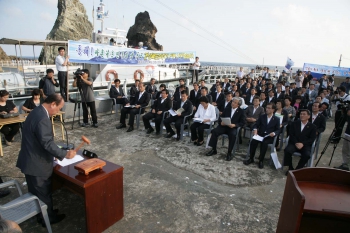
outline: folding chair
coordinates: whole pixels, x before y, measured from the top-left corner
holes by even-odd
[[[241,129],[241,127],[238,127],[237,129],[236,138],[233,149],[232,154],[232,156],[236,156],[235,155],[236,150],[239,150],[239,133]],[[224,146],[224,142],[225,138],[228,138],[228,136],[229,135],[225,134],[220,135],[222,136],[222,146]]]

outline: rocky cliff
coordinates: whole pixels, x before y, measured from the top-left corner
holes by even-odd
[[[157,29],[155,25],[153,24],[147,11],[143,12],[139,12],[135,18],[135,24],[129,28],[129,30],[127,34],[128,42],[128,46],[130,46],[137,47],[139,42],[143,42],[143,45],[148,47],[149,50],[154,50],[163,51],[163,46],[157,43],[155,37],[156,32],[157,34]]]
[[[0,60],[10,60],[10,57],[5,53],[1,47],[0,48]]]
[[[58,0],[58,15],[54,25],[51,31],[46,38],[48,40],[64,40],[62,41],[73,40],[87,39],[91,40],[92,30],[93,32],[93,27],[91,23],[88,19],[84,5],[78,0]],[[53,46],[46,49],[46,58],[47,64],[54,64],[54,60],[58,53],[58,47]],[[42,50],[40,55],[39,60],[42,64],[44,61],[44,50]]]

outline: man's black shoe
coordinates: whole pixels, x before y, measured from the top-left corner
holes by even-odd
[[[120,125],[115,128],[118,129],[126,128],[126,125],[124,124],[120,124]]]
[[[210,156],[218,154],[216,153],[218,152],[214,149],[213,149],[207,153],[206,152],[206,156]]]
[[[173,134],[174,135],[176,134],[173,132],[171,132],[167,134],[166,138],[172,138]]]
[[[4,189],[6,190],[1,190],[0,193],[0,198],[4,197],[10,194],[10,190],[8,190]]]
[[[98,123],[93,123],[92,127],[97,128],[98,128]]]
[[[234,158],[233,157],[232,153],[228,153],[226,157],[226,161],[230,161]]]
[[[60,222],[67,216],[64,214],[59,214],[55,216],[56,217],[50,218],[50,224],[52,225]],[[42,226],[45,227],[46,227],[45,221],[43,219],[42,221]]]
[[[180,136],[177,136],[176,139],[176,141],[179,141],[180,140]]]
[[[158,131],[157,130],[155,134],[157,135],[160,135],[160,132]]]
[[[126,132],[130,132],[134,130],[133,126],[130,126]]]
[[[155,130],[152,128],[148,128],[147,132],[145,133],[149,134],[153,132]]]
[[[243,164],[248,165],[252,163],[254,163],[254,159],[249,158],[248,160],[243,161]]]
[[[258,166],[259,169],[262,169],[264,166],[263,161],[259,161]]]

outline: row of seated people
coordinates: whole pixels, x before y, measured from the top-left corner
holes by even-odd
[[[247,116],[246,111],[240,108],[242,101],[239,97],[235,97],[228,102],[232,97],[232,93],[226,93],[225,107],[219,119],[217,127],[212,130],[209,145],[212,149],[206,155],[210,156],[217,153],[216,145],[219,136],[227,133],[229,140],[228,152],[226,158],[228,161],[232,160],[232,152],[237,134],[237,128],[244,126],[247,120],[251,125],[254,121],[253,128],[254,135],[258,133],[265,137],[264,133],[271,134],[272,138],[279,135],[280,129],[283,124],[280,124],[280,118],[275,114],[283,116],[284,121],[292,116],[287,111],[282,109],[282,102],[278,101],[278,109],[273,102],[266,104],[266,114],[264,108],[257,120],[248,120],[252,117]],[[215,121],[216,117],[214,105],[210,104],[205,94],[199,98],[199,105],[193,117],[202,119],[202,122],[194,122],[191,126],[191,138],[195,145],[202,145],[204,141],[203,136],[204,130],[209,128],[211,122]],[[188,91],[179,89],[181,96],[181,100],[174,102],[173,110],[183,109],[183,111],[164,119],[164,123],[167,133],[166,138],[170,138],[177,134],[176,140],[180,140],[180,128],[184,117],[190,115],[193,111],[193,104],[188,99]],[[143,116],[144,125],[148,134],[154,131],[149,122],[152,118],[155,118],[156,128],[156,134],[160,135],[160,124],[163,118],[163,112],[168,111],[172,104],[170,99],[168,90],[162,89],[161,96],[153,105],[151,111]],[[137,108],[147,106],[150,96],[144,94],[145,86],[141,83],[139,86],[139,91],[135,96],[133,102],[126,104],[121,113],[120,125],[116,128],[120,129],[126,127],[125,120],[126,113],[130,114],[128,131],[130,132],[133,128],[134,115],[138,114],[138,110],[133,113],[133,109],[127,108],[131,104]],[[291,146],[289,143],[285,152],[285,164],[289,169],[293,169],[289,158],[294,150],[302,153],[302,157],[299,164],[305,164],[310,156],[307,144],[302,150],[302,142],[305,140],[300,140],[298,136],[303,130],[296,134],[293,125],[293,130],[291,130],[290,137],[295,138],[289,141],[295,143]],[[305,126],[305,118],[308,124],[307,128],[315,129],[315,136],[302,134],[313,142],[316,137],[316,126],[311,122],[315,121],[314,115],[318,118],[318,103],[315,103],[314,111],[311,118],[311,114],[309,111],[301,110],[301,118],[295,122],[302,122]],[[262,116],[270,120],[273,115],[273,122],[278,122],[277,127],[273,124],[274,131],[269,132],[263,129]],[[262,162],[266,152],[265,146],[269,143],[261,143],[261,154],[259,157],[259,168],[263,167]],[[254,116],[256,108],[262,108],[259,102],[260,98],[255,98],[252,105],[253,109],[252,112]],[[231,118],[231,124],[227,125],[223,124],[221,120],[222,116]],[[255,154],[257,143],[252,141],[251,154]],[[176,133],[172,130],[170,123],[175,122]],[[253,162],[252,157],[244,163],[249,164]],[[272,141],[267,136],[264,140]],[[252,111],[249,106],[247,112]],[[270,123],[265,124],[270,128]],[[309,119],[312,119],[310,123]]]

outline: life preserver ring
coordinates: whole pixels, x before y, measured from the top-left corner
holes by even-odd
[[[108,70],[105,75],[105,77],[106,81],[110,81],[110,79],[109,74],[113,74],[114,75],[114,79],[118,79],[118,73],[114,70]]]
[[[140,82],[143,82],[144,76],[144,72],[142,70],[138,69],[134,72],[134,80],[138,79],[137,74],[140,73]]]

